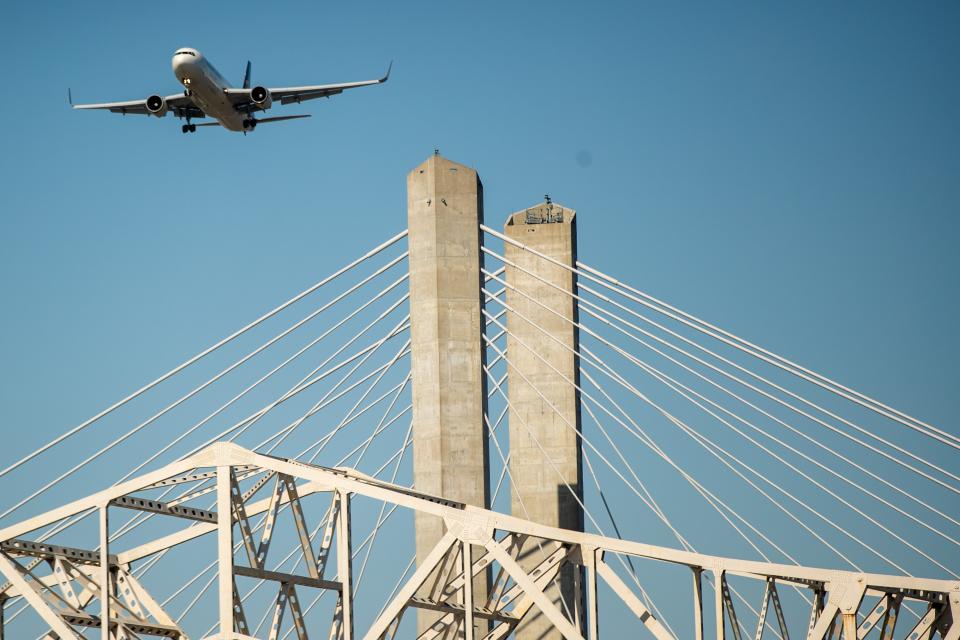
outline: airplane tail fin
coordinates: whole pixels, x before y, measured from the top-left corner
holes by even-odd
[[[250,88],[251,78],[251,62],[247,60],[245,71],[243,83],[243,88]]]

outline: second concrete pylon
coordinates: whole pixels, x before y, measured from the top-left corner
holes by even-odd
[[[507,327],[510,332],[507,343],[510,410],[510,461],[512,492],[512,512],[515,516],[555,527],[583,531],[583,521],[581,477],[582,459],[580,432],[579,363],[575,354],[579,351],[578,310],[575,299],[576,279],[572,271],[559,265],[573,267],[576,262],[576,212],[549,201],[520,211],[510,216],[505,224],[504,235],[533,250],[529,251],[508,242],[505,247],[507,294]],[[569,564],[561,572],[558,580],[544,591],[554,604],[582,629],[583,621],[579,569]],[[517,628],[517,640],[559,640],[563,636],[546,617],[535,611]],[[519,561],[529,571],[554,550],[551,543],[529,539],[524,545]]]

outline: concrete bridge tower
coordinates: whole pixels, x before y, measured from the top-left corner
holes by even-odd
[[[482,507],[489,506],[488,447],[484,419],[486,408],[486,377],[483,369],[485,354],[482,341],[480,224],[483,220],[483,194],[481,181],[474,170],[435,154],[408,175],[408,208],[411,329],[411,362],[414,430],[413,435],[414,480],[417,490]],[[418,565],[445,533],[441,519],[417,513],[415,524]],[[489,588],[486,571],[474,583],[474,593],[478,602],[485,602]],[[422,633],[439,614],[420,610],[417,626]]]
[[[507,344],[510,409],[509,418],[513,515],[543,524],[583,531],[581,474],[580,397],[570,380],[579,386],[578,333],[571,321],[578,322],[577,302],[571,297],[577,287],[574,273],[534,253],[508,243],[505,247],[509,333]],[[513,214],[506,221],[504,235],[570,268],[576,263],[576,212],[548,201]],[[579,570],[569,564],[560,575],[559,588],[552,586],[545,591],[557,607],[583,625]],[[543,615],[531,615],[518,627],[517,640],[543,640],[563,637]],[[553,548],[529,539],[521,551],[521,565],[529,569],[539,563]]]
[[[484,368],[481,225],[483,221],[483,188],[476,171],[435,154],[408,174],[408,207],[414,454],[414,479],[417,490],[482,507],[489,506],[489,462],[485,423],[487,388]],[[508,243],[505,250],[508,287],[508,337],[512,506],[514,515],[544,524],[577,530],[583,529],[581,470],[579,396],[567,380],[579,382],[578,363],[571,350],[578,348],[578,335],[568,320],[577,320],[577,307],[569,294],[575,291],[575,278],[570,271]],[[506,224],[506,235],[566,265],[573,266],[576,258],[575,211],[547,202],[511,215]],[[579,572],[570,565],[560,577],[560,586],[547,589],[548,596],[582,625]],[[436,517],[418,514],[415,522],[418,565],[444,535],[443,523]],[[561,637],[545,617],[536,614],[526,619],[516,635],[523,640]],[[529,541],[521,552],[521,565],[532,570],[551,545]],[[489,592],[489,575],[485,571],[473,582],[477,601],[484,602]],[[440,616],[432,611],[419,610],[418,625],[420,633]]]

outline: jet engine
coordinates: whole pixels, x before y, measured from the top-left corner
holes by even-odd
[[[261,86],[257,86],[250,90],[250,99],[259,109],[266,110],[270,108],[272,104],[272,98],[269,91],[265,88]]]
[[[152,95],[146,99],[146,110],[152,115],[158,117],[164,117],[168,111],[168,107],[163,97],[156,95]]]

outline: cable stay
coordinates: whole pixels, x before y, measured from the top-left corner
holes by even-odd
[[[510,285],[510,289],[514,291],[572,325],[581,331],[603,342],[606,346],[611,347],[634,364],[639,366],[649,373],[652,371],[658,378],[666,377],[673,383],[680,386],[688,392],[696,394],[700,398],[709,402],[756,431],[769,438],[827,472],[837,477],[865,493],[869,496],[939,536],[956,545],[960,546],[958,542],[938,529],[931,526],[926,522],[903,510],[885,499],[842,475],[825,465],[785,443],[781,440],[761,429],[737,415],[732,413],[692,390],[640,360],[625,352],[621,349],[610,343],[580,323],[571,320],[523,292]],[[530,319],[507,304],[498,300],[503,307],[528,324],[534,324]],[[541,331],[565,348],[569,349],[565,344],[558,340],[546,331]],[[599,360],[596,356],[585,349],[583,351],[591,354],[594,360]],[[579,358],[583,358],[580,352],[572,351]],[[751,404],[746,403],[759,411],[763,411]],[[889,485],[894,488],[899,488]]]
[[[593,308],[611,317],[650,338],[735,381],[830,430],[955,493],[960,494],[959,489],[935,477],[848,433],[729,373],[683,350],[669,342],[623,319],[576,294],[571,293],[495,253],[484,248],[484,252],[500,260],[512,267],[577,300],[581,310],[646,346],[649,345],[611,322],[592,313]],[[823,412],[829,416],[903,453],[936,471],[952,478],[960,479],[960,477],[894,444],[887,441],[784,388],[713,352],[681,335],[666,328],[604,297],[603,299],[634,315],[692,346],[703,351],[725,363]],[[587,286],[580,284],[579,289],[592,292]],[[502,283],[506,282],[498,279]]]
[[[960,577],[944,565],[922,550],[895,533],[871,516],[862,511],[815,479],[800,470],[758,442],[715,414],[708,412],[713,416],[742,436],[746,438],[753,444],[772,456],[780,462],[786,465],[791,469],[866,519],[874,525],[891,535],[901,543],[930,561],[943,570],[955,577]],[[621,379],[613,378],[638,397],[663,413],[672,422],[677,423],[676,419],[671,416],[647,397]],[[576,387],[573,381],[569,380],[550,363],[543,358],[538,351],[531,350],[529,345],[513,335],[515,340],[553,370],[558,375],[563,376],[568,383]],[[541,328],[541,332],[565,348],[572,351],[583,362],[593,364],[588,358],[584,358],[582,353],[571,349],[560,340]],[[864,490],[871,496],[905,515],[910,515],[895,506],[840,475],[833,473],[838,477],[850,482],[855,486]],[[506,309],[528,323],[532,324],[528,318],[505,303],[500,302]],[[938,531],[931,528],[920,520],[913,518],[918,523],[941,535],[956,545],[956,541]],[[698,406],[704,408],[700,404],[688,397],[684,396]],[[646,364],[638,362],[647,370],[651,369]],[[581,370],[582,375],[590,375]],[[512,335],[508,330],[508,335]]]
[[[910,620],[910,638],[955,635],[960,613],[948,600],[960,581],[938,547],[960,548],[960,516],[931,497],[960,496],[960,472],[923,454],[934,445],[960,451],[960,438],[688,313],[580,261],[568,265],[481,223],[479,346],[486,507],[425,494],[410,479],[423,471],[412,463],[418,400],[413,359],[423,316],[410,312],[409,252],[403,231],[112,405],[0,470],[0,479],[86,431],[92,445],[0,513],[0,520],[52,499],[53,489],[109,463],[119,477],[104,493],[110,500],[148,499],[153,505],[113,521],[91,548],[82,598],[96,600],[114,560],[126,580],[154,579],[164,569],[165,597],[153,599],[173,631],[191,626],[190,637],[212,637],[229,624],[230,590],[221,577],[225,561],[250,582],[233,583],[233,632],[249,637],[302,638],[302,629],[331,624],[330,638],[345,637],[355,596],[385,600],[366,637],[406,637],[411,620],[402,612],[429,609],[438,621],[418,638],[510,638],[529,608],[570,638],[596,638],[598,583],[615,592],[659,640],[689,636],[689,624],[674,631],[661,609],[665,590],[639,560],[693,570],[698,625],[704,625],[702,578],[712,585],[716,627],[737,638],[789,638],[782,614],[806,607],[812,615],[802,634],[819,640],[839,634],[824,618],[835,615],[846,637],[892,636],[891,614]],[[50,558],[5,550],[0,553],[2,624],[26,627],[24,612],[41,612],[46,637],[65,637],[66,629],[41,611],[44,602],[72,602]],[[88,497],[5,528],[14,544],[21,530],[49,550],[97,529],[90,516],[106,512]],[[539,453],[537,479],[578,511],[579,533],[533,523],[535,489],[522,478],[520,450]],[[712,527],[748,560],[702,555],[703,536],[644,470],[647,457],[695,508],[698,522]],[[394,531],[412,512],[444,520],[444,536],[435,550],[409,559],[395,552]],[[617,497],[642,503],[643,516],[672,547],[634,543]],[[143,634],[113,616],[138,615],[118,587],[99,614],[132,639]],[[575,483],[544,434],[558,428],[581,456]],[[217,558],[177,564],[181,543],[205,536],[217,539]],[[344,547],[339,510],[350,497],[369,499]],[[281,512],[297,526],[273,543],[269,568],[255,559]],[[143,396],[157,405],[124,425],[102,419]],[[496,238],[527,254],[516,262],[483,245],[483,233]],[[196,517],[170,535],[158,529],[178,508]],[[909,571],[928,562],[951,580],[912,578]],[[560,597],[572,584],[561,566],[575,569],[583,602]],[[822,571],[800,563],[815,552],[843,568]],[[485,570],[493,581],[475,601],[472,576]],[[868,604],[840,610],[840,585]],[[126,461],[125,452],[160,432],[142,458]],[[470,636],[475,615],[499,630]],[[184,389],[150,391],[175,377]],[[77,611],[100,624],[87,600]],[[896,573],[887,577],[869,572],[876,563]],[[507,423],[521,446],[502,437]],[[323,517],[308,525],[307,506]],[[565,279],[567,288],[549,280],[548,272]],[[758,583],[765,591],[761,603],[753,602]],[[308,601],[300,585],[318,588]],[[327,552],[338,567],[325,573]],[[393,585],[381,565],[399,576]],[[880,532],[879,542],[859,530]]]
[[[745,351],[756,357],[761,358],[760,354],[776,361],[770,363],[794,375],[823,388],[929,437],[956,448],[960,448],[960,437],[919,420],[865,395],[795,363],[787,359],[707,322],[632,287],[577,260],[576,266],[581,270],[598,276],[611,284],[663,308],[692,323],[714,332],[755,352]],[[653,305],[648,308],[657,310]],[[714,335],[701,330],[708,335]]]
[[[517,247],[572,273],[592,281],[629,299],[735,348],[860,405],[928,437],[960,450],[960,437],[932,426],[894,409],[792,362],[667,304],[603,273],[588,267],[578,260],[575,267],[567,265],[481,223],[481,230],[507,243]]]
[[[0,478],[88,427],[107,415],[182,371],[272,317],[324,286],[363,262],[375,256],[398,241],[406,237],[408,230],[404,230],[331,275],[315,284],[204,350],[85,421],[54,439],[0,471]]]

